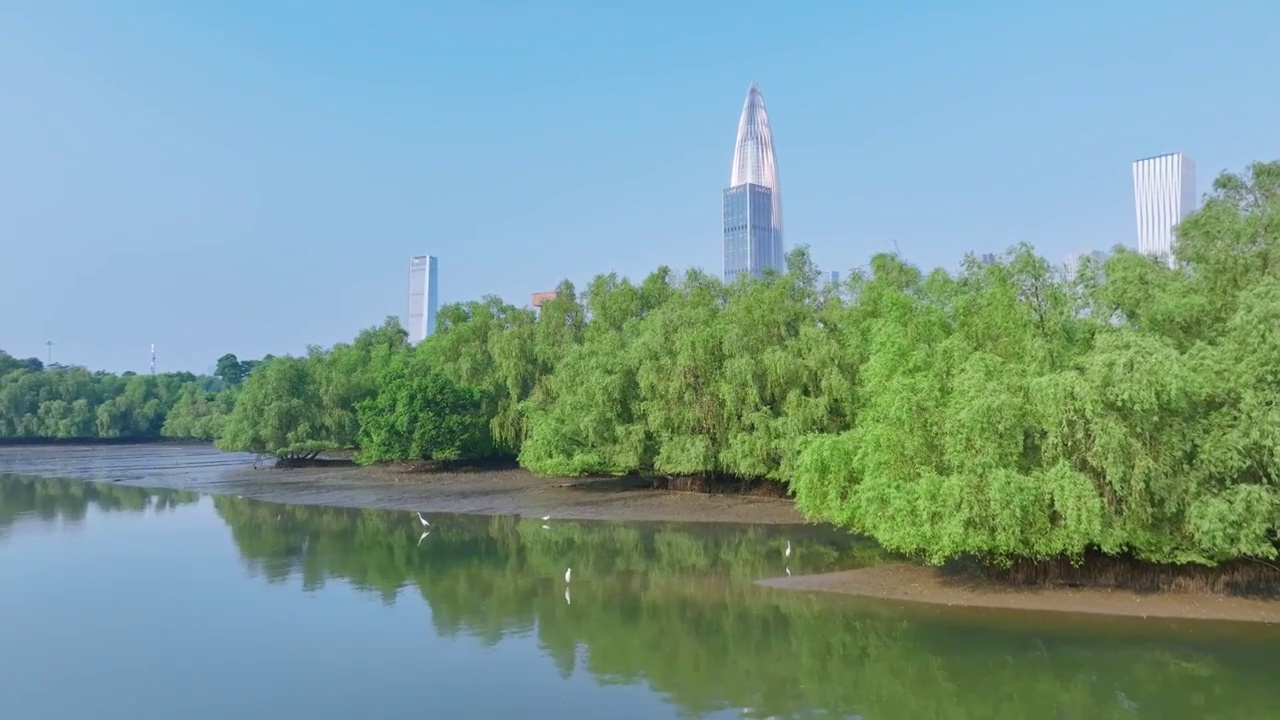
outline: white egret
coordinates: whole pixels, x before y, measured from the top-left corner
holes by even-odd
[[[430,522],[424,517],[420,511],[416,512],[417,516],[421,523],[425,527],[430,526]]]
[[[541,518],[544,522],[549,520],[551,516],[550,514],[546,515]]]
[[[789,539],[787,542],[786,548],[784,552],[784,556],[788,558],[792,555],[792,547]]]
[[[565,583],[569,583],[571,579],[571,574],[572,570],[571,567],[566,569],[564,576]]]

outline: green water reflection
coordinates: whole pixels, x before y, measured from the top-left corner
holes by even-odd
[[[1275,718],[1280,704],[1280,646],[1274,629],[1027,615],[964,615],[939,609],[864,602],[759,587],[752,581],[786,572],[811,572],[883,562],[883,551],[843,533],[817,528],[586,523],[520,518],[434,515],[427,537],[413,513],[282,505],[216,496],[211,507],[228,529],[252,584],[304,588],[298,598],[326,594],[331,583],[377,595],[387,606],[426,601],[433,626],[408,628],[427,651],[440,638],[476,638],[490,646],[527,645],[537,650],[522,663],[552,663],[563,678],[585,671],[597,686],[630,685],[646,688],[687,717],[861,717],[867,720],[1077,718]],[[89,510],[128,511],[170,508],[216,521],[192,493],[0,476],[0,529],[20,518],[82,519]],[[544,688],[546,697],[528,697],[531,718],[558,717],[556,701],[577,685]],[[177,558],[226,541],[204,524],[172,552]],[[486,682],[497,692],[526,668],[502,666]],[[362,671],[359,662],[342,671],[358,682]],[[173,599],[137,596],[138,606]],[[212,634],[244,632],[229,628],[203,628]],[[782,552],[790,540],[794,551],[789,560]],[[210,592],[193,584],[186,593]]]
[[[1276,645],[1223,637],[1154,632],[1124,633],[1124,623],[1074,625],[1070,622],[976,623],[757,587],[750,581],[782,573],[786,540],[795,542],[791,570],[810,572],[882,561],[882,551],[834,532],[742,527],[560,522],[509,518],[435,517],[431,535],[421,539],[417,521],[408,513],[279,506],[217,497],[216,508],[229,525],[244,556],[270,579],[300,574],[308,588],[320,588],[328,578],[343,578],[393,600],[402,586],[414,589],[430,605],[437,634],[473,634],[495,644],[511,634],[534,629],[541,647],[565,675],[583,658],[574,649],[584,645],[586,669],[601,682],[646,683],[694,716],[732,707],[754,709],[750,717],[824,715],[871,718],[1261,718],[1280,708],[1280,691],[1272,680],[1280,666]],[[565,567],[573,566],[570,603],[563,596]]]
[[[82,521],[91,505],[103,512],[125,511],[138,512],[149,510],[161,511],[195,503],[200,499],[199,493],[169,489],[149,489],[110,483],[89,483],[0,473],[0,532],[4,532],[21,515],[30,515],[45,521],[58,519],[74,522]]]

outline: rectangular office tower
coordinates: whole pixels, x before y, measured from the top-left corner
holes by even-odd
[[[409,276],[409,300],[408,323],[409,341],[414,344],[420,342],[434,332],[438,302],[438,273],[437,258],[433,256],[415,256],[410,259]]]
[[[724,221],[724,282],[731,282],[744,273],[759,277],[765,268],[780,268],[779,257],[779,243],[773,219],[773,189],[752,183],[748,183],[725,189],[723,195]]]
[[[1175,234],[1174,229],[1184,218],[1196,210],[1197,200],[1195,188],[1195,166],[1193,161],[1181,153],[1172,153],[1135,161],[1133,165],[1133,172],[1138,248],[1141,253],[1162,258],[1172,264]]]

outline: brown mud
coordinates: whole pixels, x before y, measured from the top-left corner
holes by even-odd
[[[633,477],[541,478],[509,464],[492,463],[476,467],[437,468],[430,471],[411,465],[359,467],[342,458],[309,460],[306,467],[283,469],[273,467],[274,461],[240,453],[225,453],[207,445],[35,446],[0,448],[0,472],[114,482],[141,486],[183,489],[285,503],[396,510],[495,515],[550,515],[567,520],[661,521],[778,524],[799,524],[805,521],[789,500],[753,492],[704,492],[655,489],[653,480]]]
[[[860,569],[760,581],[762,585],[787,589],[836,593],[876,599],[961,607],[1092,614],[1130,617],[1280,623],[1280,601],[1191,592],[1142,593],[1130,590],[1091,588],[1029,588],[1024,586],[1006,585],[944,572],[936,568],[899,563]]]

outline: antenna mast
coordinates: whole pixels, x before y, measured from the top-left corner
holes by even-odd
[[[45,343],[47,347],[47,360],[46,365],[52,365],[52,356],[51,354],[54,343],[50,340]]]
[[[151,375],[155,375],[156,369],[156,352],[155,345],[153,342],[150,347],[151,352],[150,359],[150,371]]]

